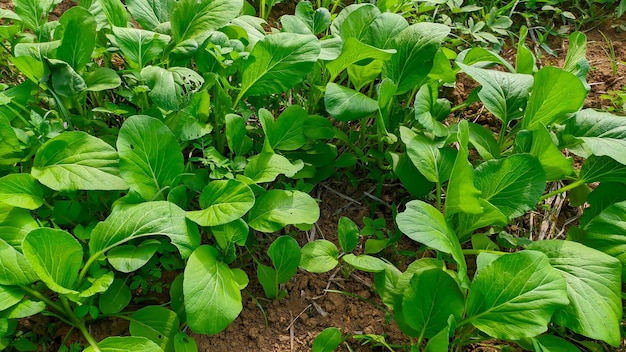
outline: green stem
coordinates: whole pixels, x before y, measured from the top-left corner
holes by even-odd
[[[85,325],[84,322],[81,321],[79,325],[77,327],[81,332],[91,347],[92,347],[95,352],[99,352],[102,350],[100,350],[97,342],[94,337],[90,334]]]
[[[441,183],[439,182],[437,182],[436,187],[436,199],[437,209],[440,211],[442,211],[442,205],[441,198],[442,194]]]
[[[64,314],[66,313],[64,308],[53,301],[39,292],[27,286],[19,286],[22,290],[26,291],[29,295],[38,299],[46,303],[46,305],[51,307],[59,313]]]
[[[584,179],[579,179],[552,192],[546,194],[542,196],[539,200],[540,202],[559,194],[575,188],[585,184],[586,183]]]
[[[507,123],[506,125],[503,121],[502,124],[499,135],[498,142],[500,148],[500,152],[504,151],[503,150],[503,147],[505,143],[506,139],[506,131]]]
[[[264,0],[260,0],[259,10],[260,14],[260,17],[265,20],[267,20],[267,18],[265,16],[265,11],[266,1]]]

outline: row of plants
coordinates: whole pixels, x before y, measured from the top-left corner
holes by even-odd
[[[213,335],[225,329],[242,311],[242,294],[253,272],[270,300],[287,296],[284,286],[300,268],[317,274],[337,267],[373,273],[377,294],[415,350],[448,351],[485,339],[502,339],[538,351],[597,349],[621,344],[622,286],[625,244],[626,121],[622,116],[581,108],[588,91],[585,35],[576,31],[569,38],[569,50],[563,67],[537,67],[534,53],[525,44],[530,30],[520,27],[516,63],[510,64],[495,52],[478,46],[460,50],[451,23],[424,22],[423,9],[403,3],[354,4],[341,9],[335,4],[298,3],[294,14],[281,16],[279,28],[267,27],[263,18],[273,4],[263,3],[261,17],[250,15],[250,6],[240,0],[91,0],[67,10],[56,22],[47,17],[58,1],[14,0],[15,11],[0,10],[3,59],[17,81],[2,83],[0,107],[0,348],[31,349],[27,336],[21,336],[17,320],[39,314],[50,316],[80,332],[88,344],[84,351],[197,351],[188,331]],[[388,179],[400,180],[412,200],[402,205],[396,217],[398,233],[373,222],[365,230],[346,217],[339,222],[338,245],[321,238],[305,244],[299,234],[312,228],[321,214],[311,189],[332,176],[359,183],[359,170],[368,170],[367,178],[378,185],[377,196]],[[505,228],[546,201],[566,193],[571,205],[589,204],[577,226],[571,228],[566,241],[508,234]],[[168,285],[171,300],[132,311],[139,288],[147,292],[163,271],[181,272]],[[383,256],[386,248],[394,248],[402,234],[420,244],[404,273]],[[113,336],[96,342],[87,325],[104,318],[130,320],[130,336]],[[465,101],[456,105],[442,96],[463,73],[480,85]],[[461,118],[463,109],[478,102],[500,122],[498,132]],[[346,337],[332,327],[320,335],[312,347],[316,351],[334,350]],[[574,168],[571,153],[585,159],[580,168]],[[468,273],[469,260],[477,262],[475,273]],[[361,250],[358,238],[372,234]],[[554,183],[562,185],[552,192],[545,189]]]

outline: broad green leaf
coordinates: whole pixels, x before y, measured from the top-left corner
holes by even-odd
[[[216,240],[218,244],[221,248],[227,248],[230,243],[235,243],[241,246],[245,245],[246,240],[248,235],[249,228],[246,222],[242,219],[236,219],[235,221],[225,224],[211,227],[211,231]]]
[[[104,314],[115,314],[121,312],[131,301],[132,297],[132,293],[130,289],[122,279],[115,279],[108,289],[100,295],[99,304],[100,311]]]
[[[355,38],[359,40],[364,37],[368,29],[381,14],[380,10],[372,4],[363,3],[361,4],[353,4],[348,6],[341,11],[333,21],[330,28],[333,35],[340,37],[344,40],[351,38]]]
[[[566,282],[558,271],[551,267],[547,256],[540,252],[526,250],[518,253],[508,254],[496,259],[477,273],[470,288],[467,300],[467,312],[465,321],[492,337],[510,340],[518,340],[523,338],[536,336],[546,331],[554,311],[568,304]]]
[[[589,68],[589,63],[586,58],[586,46],[587,42],[585,34],[578,32],[574,32],[570,34],[568,42],[568,49],[565,61],[563,65],[563,70],[572,73],[578,77],[586,84],[586,78]]]
[[[147,306],[133,313],[130,317],[130,325],[129,329],[132,336],[138,336],[147,338],[155,343],[164,351],[174,351],[174,337],[180,328],[180,323],[176,313],[164,307],[158,306]]]
[[[192,211],[187,212],[187,217],[202,226],[215,226],[228,223],[242,217],[253,206],[255,201],[254,194],[250,188],[245,183],[232,179],[230,180],[219,180],[213,181],[206,186],[203,190],[199,200],[202,210]]]
[[[24,291],[18,287],[14,286],[0,286],[0,311],[5,310],[15,305],[20,302],[25,295],[25,291]],[[2,336],[1,332],[0,336]]]
[[[245,96],[266,95],[284,92],[298,84],[310,73],[320,53],[320,44],[315,36],[289,33],[278,33],[267,36],[256,44],[250,53],[248,59],[244,62],[242,70],[241,89],[237,101]]]
[[[191,337],[181,331],[176,334],[174,338],[174,352],[198,352],[197,342]]]
[[[338,224],[338,234],[337,232],[338,241],[342,249],[346,253],[351,252],[355,249],[358,244],[359,236],[359,229],[357,225],[350,219],[346,217],[340,217]]]
[[[483,209],[482,214],[474,214],[460,213],[458,219],[457,224],[455,229],[461,242],[465,241],[470,233],[475,230],[484,227],[489,227],[493,226],[498,227],[502,227],[508,225],[508,218],[495,206],[484,199],[480,199],[480,204]]]
[[[241,156],[249,151],[252,147],[252,141],[246,134],[247,132],[245,122],[241,116],[233,114],[227,114],[225,117],[226,123],[225,132],[229,149],[237,156]]]
[[[116,71],[112,69],[104,67],[99,67],[85,75],[85,82],[88,91],[100,91],[117,88],[121,85],[121,80]]]
[[[114,280],[114,274],[111,270],[102,274],[95,278],[91,278],[87,279],[92,283],[87,289],[81,291],[79,295],[78,299],[87,298],[91,297],[99,293],[105,292],[110,286]],[[73,296],[72,299],[76,299]]]
[[[225,25],[238,16],[243,5],[243,0],[183,0],[176,3],[170,19],[173,38],[176,43],[181,43],[187,40],[193,40],[200,44],[209,36],[210,31],[218,29]]]
[[[347,71],[349,79],[355,88],[355,90],[359,91],[367,85],[372,83],[380,74],[382,70],[382,61],[378,60],[374,60],[365,65],[358,65],[354,64],[349,66]]]
[[[172,12],[176,3],[176,0],[126,0],[126,3],[128,10],[132,16],[142,28],[152,31],[157,31],[162,24],[170,21],[170,15]]]
[[[560,337],[548,334],[544,334],[535,338],[531,338],[522,340],[520,344],[525,348],[532,349],[537,352],[580,352],[580,349],[575,345]]]
[[[303,23],[311,33],[316,35],[328,29],[331,23],[331,16],[330,11],[326,8],[322,8],[314,9],[310,1],[302,1],[297,4],[295,11],[295,17]],[[281,23],[284,18],[288,18],[292,16],[281,16]]]
[[[385,270],[386,266],[385,262],[379,258],[368,255],[355,255],[350,253],[343,255],[342,259],[353,267],[357,269],[362,271],[375,273],[380,272]]]
[[[483,211],[480,201],[481,191],[474,186],[474,171],[473,166],[468,162],[469,152],[468,148],[469,138],[469,129],[467,120],[461,120],[458,125],[458,130],[459,150],[448,183],[448,187],[446,191],[446,198],[444,212],[446,218],[449,219],[452,215],[460,212],[470,214],[481,214]]]
[[[62,27],[63,35],[60,46],[58,47],[56,58],[60,59],[66,62],[76,70],[81,70],[85,67],[86,63],[90,62],[92,53],[95,47],[96,37],[96,20],[87,9],[79,6],[75,6],[64,12],[59,21]]]
[[[333,124],[330,120],[324,117],[317,115],[310,115],[306,120],[303,127],[304,133],[305,136],[310,139],[331,139],[335,137],[335,133]]]
[[[283,156],[278,154],[267,152],[263,152],[250,158],[244,170],[244,175],[257,183],[264,183],[274,181],[278,175],[283,174],[288,177],[292,177],[303,168],[304,164],[301,160],[297,160],[293,163]]]
[[[15,208],[0,202],[0,239],[19,251],[21,251],[21,247],[23,239],[30,231],[40,227],[40,224],[35,220],[27,209],[19,208]]]
[[[144,115],[135,115],[125,120],[120,130],[117,142],[120,159],[120,173],[129,185],[131,190],[136,192],[146,201],[164,199],[164,191],[173,184],[174,180],[183,172],[183,156],[180,151],[180,147],[174,135],[160,120]]]
[[[604,112],[599,112],[592,109],[584,109],[576,114],[565,123],[566,127],[563,133],[566,137],[573,138],[574,142],[582,142],[582,144],[571,143],[567,147],[583,157],[589,157],[590,155],[603,156],[609,156],[622,164],[626,165],[626,153],[622,152],[626,149],[626,118],[608,113]]]
[[[43,56],[50,56],[54,55],[56,49],[60,46],[61,42],[60,40],[55,40],[55,41],[39,43],[19,43],[14,46],[14,53],[15,57],[25,57],[27,56],[39,60]],[[16,65],[21,72],[31,79],[36,78],[35,83],[43,74],[32,74],[28,71],[39,71],[39,67],[42,66],[41,62],[32,61],[33,67],[29,69],[23,69],[24,66],[18,58]]]
[[[377,16],[376,18],[366,30],[362,40],[365,43],[378,48],[389,48],[390,44],[394,37],[408,27],[409,25],[404,17],[400,13],[384,12]]]
[[[257,277],[262,286],[264,293],[267,298],[279,298],[279,285],[276,270],[273,268],[259,263],[257,266]]]
[[[462,70],[483,86],[478,93],[480,99],[486,108],[504,124],[508,126],[509,122],[522,116],[531,90],[533,86],[533,76],[524,74],[502,72],[494,70],[481,69],[459,63]]]
[[[50,188],[57,191],[82,190],[123,190],[128,189],[128,185],[120,176],[118,153],[108,144],[100,139],[80,131],[69,131],[59,135],[43,144],[38,150],[35,156],[31,173],[38,181]]]
[[[268,254],[276,270],[276,274],[278,283],[281,284],[286,282],[294,276],[299,265],[301,256],[300,249],[297,241],[293,238],[287,235],[283,235],[274,240],[268,249]]]
[[[300,267],[309,272],[316,273],[322,273],[330,271],[337,266],[339,253],[338,249],[332,242],[325,240],[315,240],[304,245],[301,249]]]
[[[153,66],[146,66],[141,71],[141,76],[150,88],[150,92],[148,94],[154,103],[159,107],[165,110],[179,110],[179,105],[178,98],[176,92],[176,86],[173,73],[170,71],[161,67]]]
[[[98,343],[98,350],[91,347],[86,348],[83,352],[94,352],[98,351],[103,352],[162,352],[163,350],[155,343],[145,337],[125,336],[124,337],[118,336],[106,338]]]
[[[47,228],[40,228],[30,232],[25,238],[22,245],[25,257],[39,277],[51,290],[65,295],[78,293],[75,289],[75,285],[78,274],[83,266],[83,250],[81,244],[70,234],[63,230]]]
[[[449,317],[447,326],[445,327],[433,337],[429,339],[424,349],[425,352],[445,352],[449,351],[449,346],[450,342],[449,341],[450,338],[451,322],[452,317]]]
[[[38,33],[43,24],[47,22],[47,16],[49,12],[53,10],[53,6],[54,0],[13,0],[12,2],[15,8],[15,12],[20,18],[26,27]]]
[[[396,54],[392,56],[390,60],[384,63],[383,72],[383,77],[389,78],[396,83],[397,87],[396,95],[403,94],[411,90],[422,83],[425,80],[433,65],[435,55],[443,40],[447,37],[450,32],[450,27],[441,24],[421,22],[410,26],[400,32],[390,43],[389,48],[397,50]]]
[[[623,183],[626,178],[626,166],[607,156],[597,157],[593,155],[586,159],[579,173],[579,178],[586,183],[597,182],[612,182]]]
[[[500,147],[498,143],[494,137],[494,133],[490,130],[484,126],[474,123],[469,122],[469,141],[479,154],[484,160],[488,160],[500,157]]]
[[[441,183],[445,181],[449,178],[454,164],[455,154],[451,149],[445,148],[441,148],[433,141],[422,135],[417,135],[408,128],[401,126],[400,131],[401,138],[406,146],[408,156],[421,174],[425,176],[428,181],[435,183]]]
[[[44,56],[44,77],[40,80],[52,84],[47,87],[51,87],[57,94],[67,98],[75,99],[80,94],[84,92],[87,88],[84,78],[77,73],[72,66],[66,62],[61,60],[45,58]]]
[[[428,181],[425,177],[416,167],[406,153],[399,154],[395,153],[388,153],[387,155],[391,158],[393,171],[400,180],[402,184],[411,195],[416,198],[426,195],[434,189],[434,184]]]
[[[458,238],[450,226],[446,221],[442,213],[429,204],[419,200],[414,200],[407,203],[406,210],[398,214],[396,220],[399,229],[406,235],[413,240],[429,247],[445,253],[451,254],[453,258],[458,264],[459,277],[464,285],[467,281],[467,267]]]
[[[498,208],[509,220],[522,215],[535,206],[545,189],[546,181],[542,166],[536,158],[528,154],[517,154],[504,159],[490,160],[478,166],[475,171],[475,183],[477,188],[482,191],[482,198]]]
[[[464,300],[464,296],[456,280],[449,274],[438,268],[432,268],[414,274],[407,288],[403,291],[402,298],[402,310],[406,323],[414,329],[420,332],[420,336],[431,338],[435,336],[448,325],[448,320],[451,314],[457,321],[462,317],[465,307]]]
[[[617,258],[622,263],[622,280],[626,280],[626,201],[622,201],[607,207],[598,215],[589,222],[586,227],[587,232],[581,242],[586,245]]]
[[[539,125],[536,129],[532,131],[532,146],[529,152],[539,160],[545,172],[547,181],[553,181],[562,179],[566,176],[571,175],[573,171],[572,160],[571,158],[566,158],[561,152],[555,143],[545,126]]]
[[[544,67],[534,75],[534,83],[530,98],[526,107],[522,121],[522,129],[533,130],[542,124],[546,126],[550,126],[554,123],[558,123],[569,117],[568,115],[577,112],[582,106],[587,92],[582,82],[574,75],[568,72],[555,67]]]
[[[18,319],[27,317],[35,315],[41,312],[46,308],[46,304],[41,301],[21,300],[20,302],[1,312],[0,313],[0,318],[13,319]]]
[[[210,246],[201,246],[192,253],[185,268],[183,285],[185,309],[187,314],[188,325],[194,332],[206,334],[216,334],[224,329],[238,316],[242,309],[241,293],[233,273],[229,267],[217,260],[219,254],[217,250]]]
[[[415,119],[429,132],[438,137],[448,136],[448,127],[438,121],[442,115],[444,119],[450,112],[450,103],[447,101],[447,106],[441,101],[437,100],[437,88],[430,84],[424,84],[418,91],[415,97],[413,107],[415,114]]]
[[[528,28],[522,24],[520,31],[517,49],[517,53],[515,65],[515,72],[525,74],[533,74],[537,69],[536,63],[536,59],[533,53],[526,44],[526,40],[528,33]]]
[[[489,66],[493,64],[499,64],[505,67],[510,72],[517,72],[510,63],[499,55],[494,52],[482,47],[474,47],[465,50],[457,55],[456,63],[462,63],[466,65],[471,66],[478,64],[478,66]]]
[[[348,121],[357,120],[369,116],[378,110],[378,102],[361,93],[351,89],[331,82],[326,87],[324,98],[324,103],[329,114],[336,119],[340,121]]]
[[[589,205],[589,207],[585,209],[583,214],[580,218],[580,224],[584,229],[588,223],[605,209],[611,205],[626,200],[626,187],[623,187],[621,183],[602,182],[599,186],[594,189],[588,196],[586,201]]]
[[[128,25],[129,19],[128,13],[124,5],[125,4],[118,0],[98,0],[100,3],[104,13],[110,26],[125,27]]]
[[[390,59],[395,52],[395,50],[387,50],[381,49],[365,44],[354,38],[348,38],[343,41],[341,53],[337,58],[325,64],[326,68],[330,74],[330,78],[335,77],[348,68],[352,64],[363,62],[365,60],[378,60],[385,61]]]
[[[267,139],[273,150],[279,150],[292,151],[300,148],[307,142],[304,132],[304,125],[309,116],[303,108],[299,106],[293,105],[286,108],[278,117],[275,122],[270,113],[267,119],[259,116]]]
[[[108,37],[121,51],[129,63],[130,67],[139,68],[146,67],[149,62],[155,60],[162,54],[165,47],[170,40],[169,36],[142,29],[113,27],[112,32]]]
[[[6,116],[0,112],[0,165],[10,165],[19,161],[23,156],[19,141],[15,132]]]
[[[128,273],[135,271],[144,266],[152,257],[156,252],[160,246],[160,242],[148,240],[138,246],[130,245],[123,245],[112,248],[107,254],[107,258],[110,264],[117,270],[121,272]]]
[[[325,329],[317,335],[313,342],[312,347],[312,352],[331,352],[336,350],[342,341],[342,336],[340,330],[334,327],[330,327]]]
[[[269,233],[277,231],[289,224],[313,224],[319,219],[320,213],[319,208],[316,201],[307,194],[299,191],[274,190],[270,190],[258,197],[255,204],[249,213],[248,220],[249,226],[258,231]]]
[[[115,207],[107,219],[97,224],[91,234],[89,245],[91,257],[97,258],[114,247],[121,245],[133,239],[149,236],[161,235],[169,237],[171,241],[178,249],[182,258],[187,258],[199,244],[200,240],[196,225],[186,222],[185,211],[170,202],[157,201],[155,202],[146,202],[134,205],[120,205]]]
[[[0,178],[0,201],[11,206],[33,210],[39,208],[43,203],[43,190],[37,181],[30,174],[18,173],[16,174],[10,174]]]
[[[567,284],[567,293],[570,304],[556,312],[552,320],[559,325],[564,326],[575,332],[593,339],[601,340],[617,347],[621,343],[620,332],[620,325],[622,314],[621,285],[621,273],[619,261],[615,258],[596,250],[575,242],[568,241],[546,240],[534,242],[527,249],[540,251],[548,256],[551,265],[561,273]]]
[[[1,10],[0,8],[0,19],[4,19],[11,20],[20,21],[21,23],[22,19],[16,13],[11,10],[2,8]]]

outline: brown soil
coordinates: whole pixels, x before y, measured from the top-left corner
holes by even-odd
[[[334,270],[325,274],[312,274],[301,271],[284,286],[290,295],[279,301],[269,301],[264,298],[263,291],[253,272],[249,272],[250,284],[243,293],[243,312],[225,331],[213,336],[196,335],[189,332],[196,340],[200,351],[310,351],[312,342],[319,332],[330,326],[338,327],[344,335],[363,334],[385,335],[387,341],[399,351],[409,344],[407,336],[402,334],[395,323],[387,324],[385,313],[373,304],[383,305],[372,289],[372,277],[360,272],[344,277],[342,271]],[[364,216],[385,216],[390,227],[394,225],[390,209],[380,205],[374,214],[370,213],[371,198],[367,195],[372,191],[364,186],[354,188],[339,180],[334,180],[316,188],[316,197],[320,198],[321,217],[314,230],[301,237],[300,246],[313,239],[325,238],[336,242],[336,230],[338,219],[342,216],[347,216],[361,225]],[[588,39],[587,58],[591,67],[587,78],[592,88],[585,105],[596,108],[606,108],[610,102],[599,97],[611,90],[622,89],[626,83],[626,64],[619,64],[617,74],[613,74],[610,59],[605,52],[607,44],[599,30],[595,29],[586,33]],[[126,322],[117,320],[98,323],[92,326],[93,335],[99,340],[108,336],[128,333]],[[626,34],[614,30],[608,25],[600,29],[612,42],[617,60],[626,62]],[[543,54],[539,63],[543,65],[563,65],[568,40],[552,43],[560,57],[556,58]],[[23,321],[22,329],[44,334],[49,331],[50,318],[40,316],[34,319]],[[457,87],[450,98],[457,104],[476,86],[470,79],[459,79]],[[492,119],[476,103],[466,114],[480,122],[498,128],[496,119]],[[383,351],[383,347],[361,346],[361,342],[350,338],[341,346],[340,351]],[[383,187],[383,196],[389,203],[400,202],[403,195],[400,186]],[[51,19],[56,19],[68,8],[75,5],[71,0],[64,0],[51,15]],[[67,331],[60,328],[51,347],[57,350],[59,341]],[[12,0],[0,0],[0,8],[13,8]],[[406,239],[401,245],[410,249],[415,245]],[[490,351],[494,348],[476,347],[468,350]],[[334,190],[357,201],[351,201],[329,190]],[[351,295],[327,292],[328,289],[347,292]],[[566,212],[575,212],[575,208],[569,208]],[[277,17],[270,17],[270,22],[276,21]]]

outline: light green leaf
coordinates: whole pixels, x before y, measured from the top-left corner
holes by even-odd
[[[361,119],[378,111],[378,102],[361,93],[351,89],[331,82],[326,87],[324,98],[324,103],[329,114],[336,119],[340,121],[349,121]]]
[[[43,203],[43,189],[30,174],[16,173],[18,174],[10,174],[0,178],[0,201],[11,206],[33,210],[39,208]]]
[[[269,233],[277,231],[289,224],[313,224],[319,219],[320,213],[319,208],[316,201],[307,194],[299,191],[270,190],[258,197],[255,204],[249,213],[248,222],[249,226],[258,231]]]
[[[57,191],[82,190],[123,190],[128,189],[128,185],[119,175],[118,165],[119,161],[117,153],[114,148],[100,139],[80,131],[67,131],[48,141],[40,147],[35,156],[31,173],[38,181],[50,188]]]
[[[158,58],[162,54],[165,47],[170,40],[170,36],[149,31],[143,29],[112,27],[113,34],[107,37],[119,48],[131,67],[141,68],[146,67],[149,62]]]
[[[574,75],[568,72],[555,67],[544,67],[534,75],[534,85],[522,121],[522,129],[533,130],[541,124],[549,127],[554,123],[561,122],[582,107],[587,92],[582,82]]]
[[[377,16],[376,18],[366,30],[366,32],[363,38],[363,42],[378,48],[389,48],[390,44],[394,37],[408,27],[409,25],[406,19],[400,13],[384,12]]]
[[[206,186],[203,190],[199,200],[202,210],[192,211],[187,212],[187,217],[202,226],[215,226],[228,223],[242,217],[253,206],[255,201],[254,194],[250,188],[245,183],[232,179],[230,180],[219,180],[213,181]]]
[[[198,352],[197,342],[191,337],[181,331],[176,334],[174,338],[174,352]]]
[[[155,66],[146,66],[141,71],[141,76],[146,82],[150,88],[150,92],[148,94],[157,106],[165,110],[179,110],[178,98],[176,92],[176,86],[173,73],[166,69]]]
[[[288,159],[281,155],[268,152],[263,152],[250,158],[244,170],[244,175],[257,183],[264,183],[274,181],[278,175],[283,174],[288,177],[292,177],[305,166],[301,160],[297,160],[292,164]]]
[[[23,156],[19,141],[15,132],[6,116],[0,113],[0,165],[11,165],[19,161]]]
[[[256,44],[244,64],[242,70],[241,89],[237,101],[245,96],[266,95],[284,92],[298,84],[312,71],[314,64],[317,60],[320,53],[320,45],[318,40],[315,36],[289,33],[278,33],[267,36]]]
[[[313,342],[312,347],[312,352],[330,352],[335,351],[342,341],[342,336],[340,330],[334,327],[330,327],[325,329],[317,335]]]
[[[418,135],[406,127],[400,126],[400,132],[401,138],[406,146],[408,156],[418,170],[429,181],[435,183],[441,183],[447,180],[450,176],[454,163],[455,155],[455,151],[449,148],[440,148],[434,141],[422,135]]]
[[[589,157],[590,155],[603,156],[609,156],[622,164],[626,165],[626,136],[626,118],[608,113],[604,112],[599,112],[592,109],[584,109],[575,115],[565,123],[566,127],[563,133],[566,137],[573,139],[574,143],[570,143],[567,147],[576,153],[584,157]],[[576,146],[576,142],[584,142]]]
[[[584,181],[585,183],[598,182],[612,182],[623,183],[626,178],[626,165],[619,163],[614,159],[607,156],[603,156],[597,157],[593,155],[586,159],[579,173],[579,179]]]
[[[65,295],[78,293],[75,289],[75,285],[78,274],[83,265],[83,250],[81,244],[70,234],[63,230],[47,228],[40,228],[30,232],[25,238],[22,245],[25,257],[39,277],[51,290]]]
[[[15,8],[15,12],[21,19],[26,27],[36,32],[39,31],[43,24],[47,22],[47,16],[50,11],[53,10],[52,5],[54,1],[52,0],[13,0],[12,2]]]
[[[328,272],[337,266],[339,253],[338,249],[332,242],[325,240],[315,240],[304,245],[301,249],[300,267],[309,272],[320,273]]]
[[[98,350],[101,352],[162,352],[163,350],[156,344],[150,340],[144,337],[124,336],[125,337],[115,336],[106,338],[98,343]],[[92,347],[88,347],[82,352],[96,352],[97,350]]]
[[[331,77],[335,77],[348,68],[352,64],[363,62],[365,60],[378,60],[385,61],[390,59],[396,51],[394,50],[387,50],[381,49],[365,44],[354,38],[348,38],[343,41],[341,53],[337,58],[325,64],[326,67]]]
[[[355,249],[358,244],[359,236],[359,229],[357,225],[350,219],[346,217],[340,217],[338,224],[338,234],[337,232],[338,241],[342,249],[346,253],[351,252]]]
[[[14,46],[14,53],[15,57],[29,57],[38,60],[42,57],[47,56],[53,56],[56,49],[60,46],[61,42],[60,40],[55,40],[55,41],[39,43],[19,43]],[[39,67],[43,67],[41,63],[42,62],[32,61],[33,67],[29,70],[23,70],[23,65],[20,65],[19,59],[15,63],[19,70],[31,79],[36,78],[35,82],[38,82],[39,78],[44,74],[31,74],[27,71],[38,71]]]
[[[77,71],[82,70],[89,61],[90,63],[92,53],[95,47],[96,37],[96,20],[87,9],[79,6],[75,6],[65,11],[59,20],[62,28],[56,29],[64,31],[60,46],[58,47],[56,58],[60,59],[66,62]]]
[[[259,116],[268,141],[272,149],[290,151],[301,148],[307,142],[304,132],[304,125],[309,116],[303,108],[299,106],[293,105],[286,108],[278,117],[275,122],[269,113],[267,118],[261,118],[261,113]]]
[[[587,39],[584,33],[578,32],[574,32],[570,34],[568,42],[568,49],[565,61],[563,65],[563,70],[570,72],[579,77],[586,85],[586,78],[589,68],[589,63],[586,58],[586,49]]]
[[[88,298],[93,296],[99,293],[105,292],[110,286],[114,280],[114,273],[111,271],[102,274],[96,278],[90,278],[87,280],[91,281],[91,286],[84,290],[79,293],[79,298]]]
[[[566,176],[572,175],[573,170],[572,163],[572,159],[564,156],[554,142],[548,130],[542,125],[536,127],[536,129],[532,131],[532,146],[530,150],[530,153],[538,158],[545,172],[547,181],[553,181],[562,179]]]
[[[437,88],[430,84],[424,84],[418,91],[414,100],[414,105],[415,119],[429,132],[438,137],[443,137],[448,135],[448,127],[438,121],[442,118],[441,117],[445,118],[450,112],[450,105],[449,101],[445,100],[442,101],[437,99]]]
[[[580,349],[575,345],[560,337],[548,334],[544,334],[535,338],[531,338],[522,340],[520,344],[525,348],[532,349],[537,352],[580,352]]]
[[[41,312],[46,308],[46,304],[44,302],[40,301],[23,300],[18,303],[0,313],[0,318],[13,319],[18,319],[27,317],[32,316]]]
[[[125,4],[118,0],[98,0],[100,4],[110,26],[125,27],[128,25],[129,19],[128,13],[124,5]]]
[[[331,28],[331,33],[344,39],[355,38],[359,40],[365,36],[369,27],[370,27],[381,14],[380,10],[372,4],[364,3],[360,4],[353,4],[343,9],[337,16],[332,23]]]
[[[98,257],[113,248],[136,238],[158,235],[163,235],[169,237],[171,241],[178,249],[182,258],[187,258],[198,245],[200,241],[198,230],[195,224],[186,222],[185,211],[181,209],[172,203],[163,201],[147,202],[134,205],[120,205],[115,207],[107,219],[97,224],[91,234],[89,245],[91,257]]]
[[[126,0],[126,5],[129,11],[132,16],[142,28],[152,31],[157,31],[162,24],[170,21],[170,15],[172,12],[177,0]]]
[[[268,249],[268,254],[276,271],[277,280],[279,284],[285,283],[295,275],[300,262],[301,255],[298,243],[295,239],[287,235],[283,235],[275,239]]]
[[[422,83],[425,80],[433,65],[435,55],[443,40],[447,37],[450,32],[450,27],[441,24],[421,22],[410,26],[400,32],[390,43],[389,48],[397,50],[397,52],[390,60],[385,62],[383,69],[383,77],[389,78],[396,83],[397,87],[396,95],[403,94],[411,90]]]
[[[546,331],[554,311],[568,304],[566,283],[562,276],[551,266],[546,255],[540,252],[527,250],[512,254],[508,254],[496,259],[477,273],[470,288],[467,300],[467,317],[465,321],[469,322],[480,330],[495,338],[514,340],[536,336]]]
[[[545,189],[546,181],[542,166],[536,158],[528,154],[517,154],[504,159],[490,160],[478,166],[475,171],[475,186],[482,191],[482,198],[495,206],[509,219],[520,216],[535,206]]]
[[[130,302],[132,298],[132,293],[130,289],[122,279],[115,279],[105,292],[100,295],[99,304],[100,311],[104,314],[115,314],[121,312]]]
[[[107,258],[110,264],[117,270],[125,273],[129,273],[137,270],[145,265],[152,257],[156,252],[160,246],[160,242],[156,241],[152,241],[148,240],[138,246],[130,245],[123,245],[112,248],[107,254]]]
[[[64,61],[55,59],[44,58],[43,59],[45,67],[43,71],[47,74],[40,80],[51,84],[52,89],[58,94],[64,97],[74,99],[79,95],[84,92],[87,88],[85,81],[69,64]]]
[[[269,266],[259,263],[257,266],[257,279],[261,284],[266,297],[271,299],[278,298],[279,294],[279,285],[276,270]]]
[[[495,140],[493,132],[484,126],[474,123],[469,122],[469,141],[484,160],[488,160],[500,157],[500,148],[497,141]]]
[[[375,273],[384,271],[386,267],[386,263],[382,260],[376,257],[371,256],[367,255],[355,255],[351,253],[343,255],[342,259],[347,263],[353,267],[357,269],[362,271]]]
[[[462,317],[465,307],[464,296],[456,280],[449,274],[438,268],[434,268],[415,273],[410,281],[409,286],[403,291],[401,303],[405,322],[412,328],[420,332],[420,336],[431,338],[435,336],[448,325],[448,320],[451,314],[457,321]]]
[[[241,294],[233,273],[229,267],[223,263],[216,261],[219,254],[217,250],[210,246],[201,246],[192,253],[185,268],[183,285],[185,309],[189,326],[194,332],[206,334],[216,334],[224,329],[238,316],[242,309]]]
[[[99,67],[85,75],[85,82],[87,86],[87,91],[100,91],[117,88],[121,85],[121,80],[116,71],[110,68],[103,67]]]
[[[620,345],[620,325],[622,313],[621,284],[621,273],[619,261],[615,258],[596,250],[575,242],[567,241],[546,240],[534,242],[527,249],[540,251],[548,256],[551,265],[561,273],[567,284],[567,293],[570,304],[556,312],[552,320],[558,324],[568,328],[575,332],[593,339],[602,340],[616,347]]]
[[[29,211],[25,209],[12,207],[0,202],[0,239],[4,241],[9,245],[20,252],[23,239],[30,231],[40,227],[39,223],[34,219]]]
[[[171,30],[175,43],[182,43],[183,41],[193,39],[199,44],[203,42],[209,35],[210,31],[218,29],[225,25],[238,16],[243,5],[243,0],[182,0],[177,2],[171,15]]]
[[[132,336],[138,336],[147,338],[158,345],[164,351],[174,351],[174,337],[180,328],[180,321],[176,314],[172,311],[164,307],[158,306],[147,306],[133,313],[130,317],[130,325],[129,329]]]
[[[622,279],[626,281],[626,201],[622,201],[607,207],[598,215],[589,222],[586,227],[587,231],[581,243],[617,258],[622,263]]]
[[[0,311],[5,310],[15,305],[20,302],[25,295],[24,291],[18,287],[14,286],[0,286]],[[0,332],[0,336],[2,335]]]
[[[446,221],[442,213],[429,204],[419,200],[414,200],[407,203],[406,210],[397,215],[396,220],[399,229],[410,238],[415,241],[442,252],[450,254],[457,263],[458,267],[459,277],[464,284],[468,282],[467,275],[467,266],[458,238],[450,226]]]
[[[120,174],[128,183],[131,190],[139,193],[144,200],[164,199],[164,192],[172,185],[174,181],[183,171],[183,157],[178,143],[174,135],[160,120],[144,115],[135,115],[125,120],[120,130],[117,142],[120,158]]]

